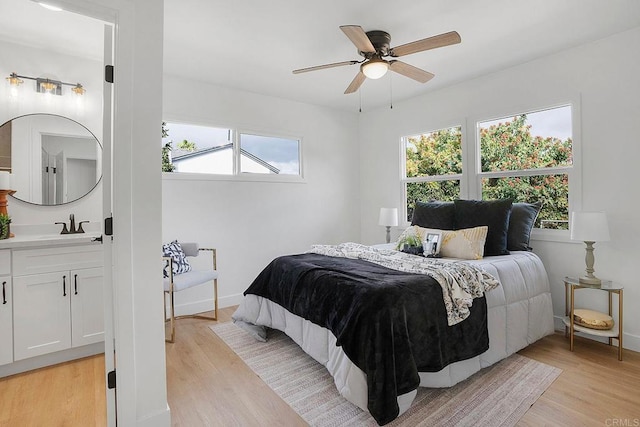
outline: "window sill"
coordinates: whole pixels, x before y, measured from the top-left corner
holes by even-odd
[[[240,175],[206,174],[196,173],[164,172],[162,172],[162,180],[189,181],[224,181],[247,182],[283,183],[302,184],[306,184],[306,181],[303,177],[295,175],[280,175],[254,174],[248,173]]]
[[[569,230],[538,229],[533,229],[531,235],[531,240],[535,241],[558,242],[563,243],[582,244],[583,242],[579,241],[571,240]]]

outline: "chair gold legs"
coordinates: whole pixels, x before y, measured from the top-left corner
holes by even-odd
[[[164,304],[165,322],[170,322],[170,338],[165,340],[166,342],[173,343],[175,342],[175,321],[179,319],[188,318],[193,318],[218,321],[218,280],[213,278],[214,300],[214,316],[200,314],[196,314],[175,316],[174,297],[174,292],[170,291],[165,291],[164,293],[169,295],[170,315],[168,320],[166,314],[166,298]]]
[[[175,340],[175,322],[177,319],[188,318],[194,318],[218,321],[218,281],[217,276],[213,281],[213,289],[214,293],[213,297],[214,301],[214,315],[210,316],[201,314],[196,314],[175,316],[173,277],[173,269],[171,257],[163,257],[163,259],[169,263],[168,270],[170,285],[169,290],[164,292],[165,294],[169,294],[170,315],[168,320],[166,313],[166,296],[164,300],[164,314],[165,322],[170,321],[170,338],[164,340],[172,344]],[[217,272],[217,250],[213,248],[199,248],[198,251],[207,251],[212,253],[212,264],[213,270]],[[205,281],[200,284],[206,283]]]

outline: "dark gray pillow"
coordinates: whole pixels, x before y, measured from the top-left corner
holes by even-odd
[[[416,201],[411,224],[412,225],[416,225],[424,228],[428,228],[446,230],[454,230],[454,202],[431,201],[427,202]]]
[[[507,247],[507,237],[512,203],[512,199],[501,199],[497,200],[454,200],[455,212],[455,229],[462,229],[488,225],[488,233],[485,243],[484,256],[504,255],[509,254]]]
[[[513,203],[509,221],[507,247],[509,251],[531,251],[529,244],[531,231],[543,204],[539,201],[535,203]]]

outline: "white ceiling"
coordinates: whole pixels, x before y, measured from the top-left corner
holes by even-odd
[[[257,93],[357,112],[361,100],[364,111],[388,105],[392,97],[394,102],[426,93],[430,91],[640,26],[640,0],[397,0],[393,2],[374,0],[324,0],[315,2],[295,0],[165,0],[164,73]],[[361,25],[365,31],[376,29],[390,32],[394,46],[453,30],[461,34],[461,44],[402,57],[405,62],[434,73],[436,77],[424,85],[392,72],[379,80],[366,80],[359,94],[343,95],[344,90],[358,71],[358,64],[296,75],[290,73],[294,69],[360,58],[349,40],[339,29],[339,25]],[[76,55],[98,57],[101,51],[101,27],[96,21],[64,12],[51,12],[28,0],[1,0],[0,5],[0,39],[58,50]]]

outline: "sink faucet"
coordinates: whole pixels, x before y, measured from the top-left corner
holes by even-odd
[[[89,221],[80,221],[78,228],[76,230],[74,214],[70,214],[70,224],[68,229],[67,226],[65,222],[55,222],[55,224],[62,224],[63,228],[60,234],[70,234],[85,233],[81,224],[91,222]]]

